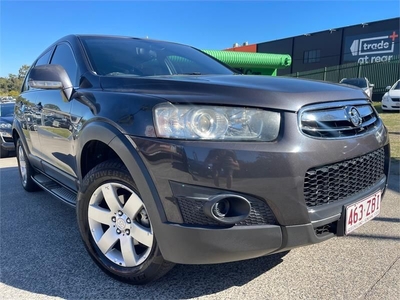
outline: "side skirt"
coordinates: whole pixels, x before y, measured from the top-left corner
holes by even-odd
[[[32,177],[32,178],[35,182],[37,184],[43,189],[64,202],[72,206],[76,206],[77,193],[74,192],[64,187],[55,181],[46,176],[42,174],[37,174]]]

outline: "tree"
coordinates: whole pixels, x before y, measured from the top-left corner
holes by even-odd
[[[19,97],[17,96],[21,93],[19,91],[13,90],[9,92],[8,95],[8,96],[15,97],[13,98]]]
[[[12,74],[11,73],[6,77],[0,77],[0,95],[3,96],[14,96],[14,97],[20,93],[20,90],[25,77],[30,67],[30,66],[26,65],[22,65],[19,70],[18,75]]]
[[[28,65],[22,65],[19,70],[18,74],[18,78],[20,79],[24,79],[26,75],[29,70],[30,66]]]

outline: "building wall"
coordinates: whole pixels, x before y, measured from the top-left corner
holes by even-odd
[[[294,40],[292,72],[299,72],[331,66],[338,65],[340,64],[340,57],[342,36],[343,30],[337,30],[335,31],[325,31],[302,36],[295,37]]]
[[[350,62],[368,63],[369,62],[380,62],[389,60],[394,56],[400,54],[399,42],[400,28],[400,18],[379,21],[328,30],[289,38],[257,44],[257,52],[268,53],[289,54],[292,58],[292,64],[290,68],[278,70],[278,75],[283,75],[338,65]]]
[[[291,55],[293,61],[292,49],[293,45],[293,38],[287,38],[285,39],[257,44],[257,51],[255,52],[262,53],[284,54],[288,54]],[[288,74],[291,74],[292,67],[288,67],[288,68],[278,70],[278,75],[280,76]]]
[[[399,45],[400,25],[400,18],[396,18],[383,21],[368,23],[369,24],[351,26],[344,28],[344,38],[342,46],[342,52],[341,63],[357,62],[362,63],[381,62],[390,60],[390,56],[399,55],[400,53]]]

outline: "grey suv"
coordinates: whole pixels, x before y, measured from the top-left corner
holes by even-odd
[[[155,280],[167,272],[175,264],[211,264],[249,259],[327,240],[332,237],[348,234],[378,214],[386,187],[390,157],[388,134],[380,118],[362,91],[339,85],[297,79],[242,75],[195,48],[173,43],[126,37],[71,35],[59,40],[45,50],[31,66],[17,101],[12,133],[15,142],[22,186],[29,192],[40,187],[75,207],[81,236],[88,252],[102,270],[120,280],[139,285]]]

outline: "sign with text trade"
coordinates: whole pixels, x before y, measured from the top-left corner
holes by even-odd
[[[397,30],[384,32],[372,33],[366,35],[352,36],[346,37],[345,39],[343,63],[356,62],[361,64],[368,63],[373,63],[386,62],[392,60],[395,56],[399,55],[399,31]]]

